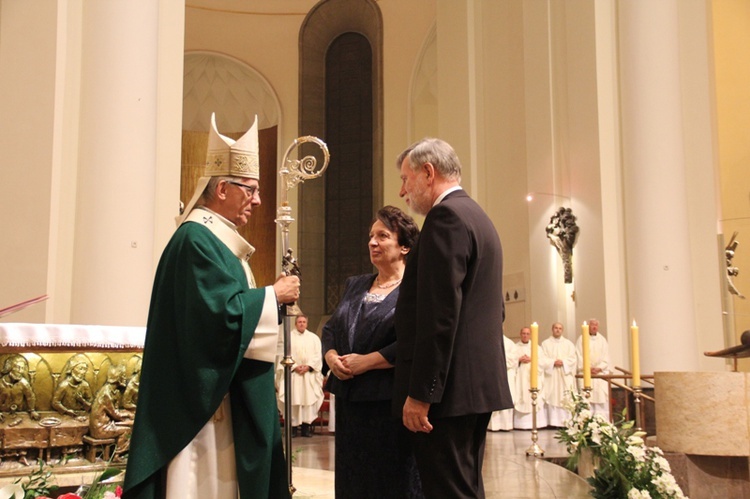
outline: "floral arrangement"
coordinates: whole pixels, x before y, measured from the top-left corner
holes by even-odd
[[[567,465],[572,469],[578,466],[582,455],[586,449],[591,453],[595,466],[594,475],[586,479],[593,488],[590,495],[599,499],[612,498],[647,499],[686,498],[671,472],[670,466],[659,447],[647,447],[643,439],[645,432],[635,431],[633,421],[625,422],[623,417],[618,423],[611,423],[600,415],[591,413],[589,402],[578,393],[568,392],[566,407],[571,413],[571,417],[558,432],[556,438],[565,444],[570,455]]]
[[[79,487],[75,493],[66,493],[56,496],[52,495],[59,488],[50,482],[53,472],[45,468],[44,462],[40,461],[39,468],[34,471],[26,478],[0,488],[0,499],[50,499],[54,498],[59,499],[116,499],[122,497],[122,489],[120,485],[112,480],[123,472],[114,468],[107,468],[96,478],[92,484]]]

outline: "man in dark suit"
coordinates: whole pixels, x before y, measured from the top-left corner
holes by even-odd
[[[397,348],[395,375],[394,410],[401,418],[410,435],[426,497],[484,497],[482,474],[486,429],[492,412],[514,407],[507,381],[502,332],[504,313],[502,286],[502,251],[499,238],[493,224],[481,207],[460,188],[461,164],[453,148],[441,139],[426,138],[407,148],[398,158],[402,183],[400,193],[412,210],[426,216],[420,237],[407,262],[395,313]]]

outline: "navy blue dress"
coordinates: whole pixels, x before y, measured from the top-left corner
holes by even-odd
[[[408,444],[407,431],[391,411],[394,369],[376,369],[343,381],[329,375],[327,389],[335,395],[336,410],[335,463],[335,490],[337,498],[424,498],[416,465]],[[364,354],[379,352],[390,364],[395,364],[396,343],[393,316],[399,292],[397,288],[378,302],[368,292],[376,276],[370,274],[348,278],[341,302],[325,326],[322,333],[323,353],[333,348],[341,355],[352,353]]]

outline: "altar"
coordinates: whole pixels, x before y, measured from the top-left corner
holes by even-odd
[[[750,373],[738,372],[656,372],[656,416],[658,428],[656,443],[666,454],[672,466],[673,473],[683,485],[683,492],[691,497],[708,497],[743,498],[750,497],[750,400],[747,396],[750,386]]]
[[[64,473],[63,467],[75,468],[79,472],[99,469],[114,459],[124,466],[124,453],[121,446],[134,416],[145,331],[145,327],[10,323],[0,323],[0,477],[27,476],[30,467],[38,467],[38,461],[54,466],[57,472]],[[117,407],[106,409],[112,420],[102,424],[102,418],[91,418],[91,410],[98,410],[96,395],[105,387],[116,394]],[[118,435],[104,434],[104,426],[108,429],[115,428]]]

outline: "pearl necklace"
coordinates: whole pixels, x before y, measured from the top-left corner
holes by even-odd
[[[401,277],[397,280],[391,283],[387,284],[381,284],[379,279],[379,275],[376,278],[376,284],[379,289],[387,289],[392,287],[400,283],[402,279]]]

